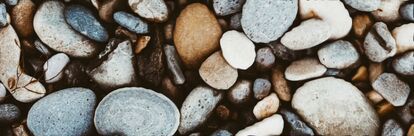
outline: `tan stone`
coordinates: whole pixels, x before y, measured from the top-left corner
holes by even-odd
[[[378,76],[382,74],[384,71],[384,67],[383,63],[370,63],[369,68],[369,81],[372,83],[376,80]]]
[[[14,27],[19,35],[23,37],[29,37],[34,33],[33,22],[34,15],[36,11],[36,5],[30,0],[20,0],[18,4],[12,8],[11,13],[11,22]]]
[[[204,81],[206,83],[212,87],[216,89],[229,89],[236,82],[238,75],[238,74],[237,70],[230,66],[225,60],[222,55],[221,51],[218,51],[214,53],[203,62],[199,70],[199,73],[201,77]]]
[[[271,94],[260,101],[254,106],[253,112],[256,118],[256,119],[260,120],[270,116],[276,113],[279,107],[280,102],[276,94],[274,93]]]
[[[277,94],[279,98],[283,101],[290,101],[292,96],[291,95],[291,91],[287,81],[284,76],[283,69],[283,67],[281,66],[275,66],[277,67],[272,70],[272,83],[273,89]]]
[[[134,53],[137,54],[139,54],[148,44],[151,38],[150,36],[139,36],[137,39],[137,41],[135,47]]]
[[[414,124],[411,124],[411,125],[408,131],[407,136],[414,136]]]
[[[352,29],[356,37],[361,38],[365,37],[365,36],[370,29],[373,24],[373,20],[369,15],[365,14],[358,14],[360,15],[356,15],[353,19],[353,27]]]
[[[371,104],[376,104],[382,101],[383,100],[385,99],[377,92],[378,91],[372,90],[365,94],[368,99],[373,103]]]
[[[360,69],[359,67],[356,73],[352,78],[352,81],[368,81],[368,71],[366,67],[365,66],[361,66]]]

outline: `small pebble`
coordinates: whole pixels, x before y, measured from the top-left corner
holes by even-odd
[[[21,111],[20,110],[16,105],[12,104],[1,104],[0,107],[0,124],[8,124],[15,123],[22,115]]]
[[[228,120],[230,117],[231,112],[227,106],[223,105],[220,105],[216,107],[215,112],[216,110],[216,114],[220,119],[224,120]]]
[[[385,117],[389,115],[389,114],[395,110],[395,108],[392,104],[387,101],[382,101],[382,102],[376,105],[376,110],[380,118],[381,117]]]
[[[248,102],[249,101],[252,94],[252,82],[248,80],[240,80],[236,82],[235,85],[231,86],[233,87],[229,89],[227,93],[227,99],[232,103],[236,105],[242,105]]]
[[[238,31],[242,30],[241,21],[240,23],[242,15],[241,13],[237,13],[237,14],[232,15],[230,19],[230,28],[233,29],[238,30]]]
[[[260,71],[267,71],[271,69],[274,65],[275,63],[275,59],[276,59],[274,54],[273,53],[271,48],[269,47],[266,47],[258,49],[256,54],[257,54],[255,61],[256,69]]]
[[[381,136],[404,136],[405,133],[402,127],[396,120],[392,119],[388,119],[383,125],[383,127],[382,131]]]
[[[287,134],[294,136],[301,135],[301,136],[310,135],[315,135],[312,129],[304,122],[300,119],[300,117],[293,112],[289,111],[285,109],[281,109],[280,112],[280,113],[283,117],[284,120],[290,128],[290,129]]]
[[[272,84],[274,92],[276,92],[281,101],[290,101],[291,99],[291,90],[287,81],[285,78],[284,73],[283,67],[279,66],[277,66],[273,69],[272,70]]]
[[[219,16],[225,16],[238,12],[242,10],[242,7],[246,0],[213,0],[213,6],[215,13]]]
[[[284,121],[281,115],[277,114],[275,114],[261,121],[256,123],[251,126],[245,128],[237,132],[238,133],[234,136],[238,136],[257,135],[279,135],[282,133],[284,126]]]
[[[414,48],[414,39],[413,41],[414,33],[414,23],[408,23],[410,24],[405,24],[400,26],[393,29],[392,34],[392,35],[395,39],[396,44],[397,48],[397,53],[403,53],[409,50],[413,50]]]
[[[169,12],[167,6],[164,1],[165,0],[128,0],[128,3],[131,9],[141,17],[142,17],[150,21],[159,22],[163,22],[167,20],[168,18]]]
[[[410,92],[410,88],[408,84],[398,78],[395,74],[389,73],[383,73],[372,83],[372,87],[379,93],[388,101],[393,105],[396,106],[403,106],[405,103],[407,99]]]
[[[7,91],[3,84],[0,82],[0,103],[2,103],[6,98]]]
[[[407,136],[413,136],[414,134],[414,124],[410,124],[412,125],[410,126],[408,131]]]
[[[383,100],[385,99],[377,92],[378,91],[372,90],[365,94],[368,99],[373,103],[371,104],[375,104],[373,105],[377,104]]]
[[[53,55],[54,52],[49,48],[46,46],[48,45],[46,45],[39,40],[37,39],[35,40],[33,46],[34,44],[35,49],[47,58],[48,58]]]
[[[255,98],[259,100],[263,99],[264,97],[268,96],[271,90],[271,84],[269,80],[261,78],[259,78],[255,80],[253,84],[253,93]]]
[[[138,34],[144,34],[149,32],[149,25],[145,22],[139,18],[129,13],[123,11],[119,11],[115,13],[114,13],[113,17],[114,21],[118,23],[119,25],[128,29],[129,30]]]
[[[322,76],[327,70],[327,68],[319,62],[319,60],[315,58],[304,58],[304,59],[293,61],[286,69],[284,73],[285,73],[285,77],[287,80],[294,81],[298,81],[305,80],[313,78]]]
[[[352,28],[354,33],[356,37],[361,38],[365,37],[369,30],[372,26],[374,22],[374,20],[367,14],[359,14],[353,17],[353,26]]]
[[[184,96],[185,98],[184,92],[181,90],[180,90],[179,86],[176,86],[171,79],[167,76],[163,78],[161,85],[162,90],[161,94],[162,93],[168,97],[170,99],[176,104],[181,104],[184,100]]]
[[[388,58],[393,56],[396,54],[397,50],[396,42],[389,31],[386,24],[382,22],[376,22],[365,38],[364,43],[364,47],[366,56],[372,61],[377,62],[381,62]]]
[[[8,23],[7,17],[8,15],[6,9],[6,7],[4,3],[0,3],[0,28],[3,27],[5,27]]]
[[[46,83],[54,83],[58,81],[62,78],[63,74],[63,71],[67,64],[69,63],[70,59],[66,54],[62,53],[58,53],[47,60],[43,66],[43,70],[45,73],[45,75],[44,75]]]
[[[233,30],[224,33],[220,40],[220,44],[224,59],[233,67],[237,69],[247,70],[254,62],[256,57],[255,46],[246,36],[244,33]]]
[[[350,6],[355,9],[359,10],[360,11],[366,12],[370,12],[375,10],[379,8],[381,3],[381,0],[344,0],[344,3]]]
[[[214,53],[203,62],[198,71],[200,75],[204,82],[208,84],[210,86],[216,89],[229,89],[236,82],[238,75],[238,74],[237,70],[229,65],[224,58],[221,53],[221,51],[218,51]]]
[[[318,55],[319,61],[328,68],[343,69],[347,68],[354,64],[358,61],[359,57],[359,55],[356,49],[350,42],[342,40],[338,40],[327,44],[320,48],[317,53]]]
[[[271,93],[271,94],[258,102],[254,107],[253,112],[256,118],[256,119],[261,120],[270,116],[276,113],[279,107],[280,102],[276,94],[275,93]]]
[[[414,3],[407,3],[400,7],[399,12],[402,18],[408,21],[414,22]]]
[[[360,66],[362,67],[359,67],[357,71],[354,76],[353,76],[351,80],[355,82],[356,81],[361,81],[366,82],[364,81],[369,81],[368,69],[364,66]]]
[[[368,71],[369,79],[370,83],[373,83],[377,78],[379,76],[383,73],[385,68],[383,63],[370,63],[369,66]]]
[[[174,46],[169,45],[165,45],[167,46],[164,46],[164,50],[166,58],[166,60],[168,68],[170,71],[173,78],[174,83],[178,85],[183,84],[185,81],[185,77],[182,70],[180,66],[181,66],[181,60],[178,55]]]
[[[285,34],[281,39],[281,43],[288,48],[292,50],[299,50],[308,49],[318,45],[327,40],[328,40],[331,35],[331,29],[328,23],[319,19],[310,19],[304,21],[298,26],[294,28],[290,31],[286,33]]]

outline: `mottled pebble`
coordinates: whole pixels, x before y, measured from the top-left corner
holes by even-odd
[[[142,17],[150,21],[159,22],[163,22],[167,20],[168,18],[169,12],[166,3],[165,4],[164,0],[128,0],[128,3],[131,9],[141,17]]]
[[[276,94],[274,93],[272,93],[268,96],[267,96],[258,102],[254,107],[253,112],[256,118],[256,119],[261,120],[270,116],[276,113],[279,107],[280,103],[280,102]]]
[[[20,118],[22,114],[20,110],[16,105],[12,104],[1,104],[0,107],[0,124],[8,124],[15,123]]]
[[[263,99],[265,97],[269,94],[271,90],[271,86],[272,86],[269,80],[261,78],[259,78],[255,80],[253,84],[253,93],[255,98],[259,100]]]
[[[252,82],[248,80],[239,80],[228,90],[227,95],[227,99],[232,103],[236,105],[241,105],[246,103],[249,101],[252,94]]]
[[[225,16],[238,12],[242,10],[242,7],[246,0],[213,0],[213,7],[216,14],[220,16]]]
[[[397,48],[395,39],[392,36],[385,23],[381,22],[376,22],[373,26],[371,30],[370,30],[365,38],[364,43],[364,47],[366,56],[372,61],[377,62],[381,62],[390,57],[394,56],[397,52]]]
[[[378,92],[388,101],[393,105],[396,106],[403,106],[405,103],[407,99],[410,92],[410,88],[408,84],[398,78],[395,74],[391,73],[383,73],[372,83],[372,87]]]
[[[221,51],[218,51],[214,53],[203,62],[198,71],[200,75],[204,82],[208,84],[210,86],[216,89],[229,89],[236,82],[238,75],[238,74],[237,70],[229,65],[224,58],[221,53]]]

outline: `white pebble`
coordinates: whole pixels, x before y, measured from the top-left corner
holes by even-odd
[[[274,115],[263,120],[241,130],[235,135],[238,136],[242,136],[255,135],[259,136],[270,135],[279,135],[282,133],[284,126],[284,124],[282,116],[278,114],[274,114]]]
[[[70,59],[67,55],[63,53],[60,53],[53,56],[47,61],[45,63],[43,66],[43,68],[45,72],[45,79],[46,83],[53,83],[58,81],[62,78],[62,74],[63,70],[66,66],[69,63]]]
[[[224,59],[233,67],[237,69],[241,69],[244,70],[250,67],[254,62],[256,55],[255,49],[255,45],[248,38],[244,33],[233,30],[224,33],[220,40],[220,44],[222,51]]]
[[[414,49],[414,23],[408,23],[410,24],[406,24],[399,27],[396,27],[392,32],[392,34],[396,42],[397,48],[397,53],[402,53],[406,51]]]

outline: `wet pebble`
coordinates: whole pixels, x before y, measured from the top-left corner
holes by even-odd
[[[396,120],[392,119],[388,119],[383,125],[383,127],[382,131],[381,136],[403,136],[405,133],[402,127]]]
[[[261,78],[259,78],[255,80],[253,84],[253,93],[255,98],[259,100],[263,99],[265,97],[269,94],[271,90],[271,86],[272,86],[269,80]]]
[[[45,71],[45,75],[44,75],[46,83],[53,83],[59,81],[63,76],[63,71],[67,64],[69,63],[70,59],[67,55],[63,53],[60,53],[53,56],[47,60],[43,66],[43,71]]]
[[[261,120],[270,116],[276,113],[279,107],[280,103],[280,102],[276,94],[274,93],[272,93],[268,96],[267,96],[258,102],[254,107],[253,112],[256,118],[256,119]]]
[[[238,75],[238,74],[237,70],[229,65],[224,58],[221,53],[221,51],[218,51],[214,53],[203,62],[198,71],[200,75],[204,82],[208,84],[210,86],[216,89],[229,89],[236,82]]]
[[[392,66],[394,70],[398,73],[403,75],[410,76],[414,75],[414,51],[410,51],[403,54],[403,55],[399,57],[394,59],[392,63]]]
[[[282,133],[284,126],[284,121],[281,115],[277,114],[275,114],[263,120],[243,129],[238,132],[237,132],[236,136],[256,135],[279,135]]]
[[[256,69],[260,71],[267,71],[271,69],[275,64],[275,59],[276,61],[275,55],[273,53],[271,48],[269,47],[265,47],[259,49],[256,54],[257,54],[255,61]]]
[[[166,3],[165,4],[164,0],[128,0],[128,3],[131,9],[141,17],[142,17],[150,21],[159,22],[163,22],[167,20],[169,13]]]
[[[241,105],[246,103],[249,101],[252,94],[252,82],[248,80],[239,80],[228,90],[227,95],[227,99],[232,103],[236,105]]]
[[[414,22],[414,3],[407,3],[400,7],[399,12],[402,18],[409,21]]]
[[[319,60],[315,58],[305,58],[300,60],[294,61],[287,67],[284,73],[285,73],[285,77],[287,80],[294,81],[298,81],[305,80],[313,78],[322,76],[327,70],[327,68],[319,62]]]
[[[407,99],[410,92],[410,88],[408,84],[398,78],[395,74],[391,73],[383,73],[372,83],[372,87],[379,93],[388,101],[393,105],[396,106],[403,106],[405,103]]]
[[[237,69],[241,69],[244,70],[250,67],[254,62],[256,57],[255,46],[246,36],[244,33],[233,30],[229,31],[228,31],[223,34],[220,40],[220,44],[224,59],[233,67]]]
[[[216,14],[220,16],[225,16],[238,12],[242,10],[242,7],[246,0],[213,0],[213,7]]]
[[[123,11],[119,11],[115,13],[114,13],[113,17],[114,21],[118,23],[119,25],[128,29],[129,30],[138,34],[144,34],[149,32],[149,25],[145,22],[139,18],[129,13]]]
[[[388,58],[393,56],[396,54],[397,50],[396,44],[395,40],[388,29],[386,24],[382,22],[378,22],[373,25],[373,26],[365,38],[364,43],[364,47],[366,56],[372,61],[377,62],[381,62]]]
[[[327,44],[318,50],[318,57],[320,62],[328,68],[344,69],[354,64],[358,61],[359,57],[359,55],[356,49],[350,42],[342,40],[338,40]]]
[[[312,129],[304,122],[300,119],[300,117],[293,112],[289,111],[285,109],[281,109],[280,112],[280,113],[283,117],[283,118],[286,123],[286,125],[288,125],[290,129],[287,134],[292,135],[303,135],[301,136],[308,135],[315,135]]]
[[[8,124],[15,123],[20,118],[22,114],[20,110],[16,105],[12,104],[1,104],[0,107],[0,124]]]

